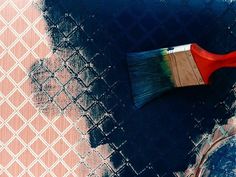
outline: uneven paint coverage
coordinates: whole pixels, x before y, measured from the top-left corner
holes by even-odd
[[[213,177],[215,176],[219,176],[232,177],[236,175],[235,172],[236,164],[235,166],[236,161],[236,157],[235,151],[236,145],[235,141],[235,137],[231,137],[233,138],[229,139],[227,143],[226,143],[221,147],[213,154],[209,157],[206,163],[206,170],[204,173],[205,176]]]
[[[98,176],[110,176],[111,172],[109,165],[108,156],[112,153],[112,149],[107,145],[103,145],[97,148],[91,148],[87,134],[89,127],[86,119],[82,117],[80,112],[71,98],[75,98],[79,95],[78,91],[83,91],[78,80],[72,79],[69,71],[73,70],[75,65],[79,66],[79,63],[74,62],[79,55],[73,54],[65,67],[58,56],[52,51],[51,40],[47,33],[48,27],[43,16],[41,6],[42,1],[34,2],[29,0],[20,1],[9,0],[0,5],[0,19],[1,23],[0,36],[1,40],[0,77],[0,137],[1,142],[0,157],[1,176],[75,176],[84,177],[94,174]],[[59,57],[63,57],[62,50]],[[67,51],[64,55],[69,54]]]
[[[38,3],[39,11],[43,13],[39,21],[34,13],[25,11],[24,4],[10,0],[4,2],[1,9],[1,21],[5,24],[0,32],[3,39],[1,43],[1,65],[0,70],[1,92],[0,96],[4,100],[0,102],[1,110],[1,129],[8,138],[0,140],[8,146],[0,152],[6,157],[1,163],[5,167],[1,174],[6,176],[15,175],[8,162],[13,162],[9,148],[16,147],[10,143],[13,134],[9,124],[18,131],[17,138],[23,138],[24,142],[20,139],[19,148],[11,149],[15,152],[25,146],[30,150],[18,156],[25,164],[23,168],[14,163],[12,168],[17,169],[17,173],[34,175],[46,175],[49,167],[49,175],[78,176],[131,176],[173,176],[173,172],[185,170],[189,164],[195,162],[195,151],[191,151],[197,146],[194,140],[205,132],[211,132],[216,123],[223,124],[235,111],[231,104],[236,100],[231,91],[235,81],[235,74],[233,70],[225,70],[215,75],[213,79],[214,83],[212,87],[187,88],[174,91],[152,102],[139,111],[134,110],[130,89],[126,58],[126,52],[148,50],[188,43],[195,41],[208,50],[222,53],[235,49],[235,40],[233,28],[235,23],[233,16],[235,4],[216,0],[209,3],[203,1],[144,1],[128,0],[118,1],[48,0]],[[19,12],[25,14],[29,13],[28,21],[22,16],[23,20],[32,22],[33,26],[28,35],[22,32],[22,36],[18,36],[13,29],[20,33],[25,30],[15,28],[14,24],[7,26],[7,22],[13,22],[16,18],[12,18]],[[28,145],[37,140],[46,151],[40,152],[44,161],[40,167],[24,157],[34,155]],[[39,135],[40,142],[37,138],[31,140],[27,135]],[[63,147],[67,147],[69,142],[69,151],[63,152],[62,144],[66,141]],[[20,74],[10,74],[13,70],[18,73],[24,73],[22,79]],[[65,158],[60,161],[59,154],[63,154]],[[19,122],[19,127],[15,127],[15,121]],[[65,165],[64,159],[68,162],[71,166]],[[59,151],[54,151],[54,147],[59,147]],[[18,68],[17,64],[27,66]],[[48,40],[49,46],[46,41],[41,43],[44,39]],[[25,167],[29,167],[29,171],[25,171]],[[53,125],[48,127],[48,121]],[[57,143],[52,148],[51,143]],[[17,8],[22,10],[14,10],[18,3]],[[5,10],[10,7],[13,11]],[[20,98],[17,102],[14,97]],[[74,129],[75,123],[78,131]],[[39,133],[35,133],[35,128]],[[13,36],[9,35],[12,31]],[[23,100],[32,100],[28,102]],[[35,126],[34,130],[31,124]]]
[[[213,176],[217,174],[220,176],[232,176],[236,173],[231,169],[235,168],[234,147],[234,141],[236,133],[236,129],[235,125],[236,121],[236,117],[234,116],[227,120],[227,124],[221,125],[216,125],[211,133],[212,134],[204,134],[199,140],[196,144],[197,144],[195,151],[197,153],[196,160],[195,164],[190,165],[188,169],[183,173],[176,173],[176,176],[180,177],[183,176],[194,176],[198,177],[205,176]]]
[[[103,144],[109,143],[113,151],[110,158],[113,163],[112,173],[122,176],[153,176],[158,175],[173,176],[173,171],[184,171],[189,164],[195,162],[195,152],[190,151],[196,146],[193,142],[199,135],[212,130],[216,122],[223,123],[230,117],[232,110],[225,112],[229,103],[220,104],[225,98],[225,93],[228,93],[232,86],[216,83],[222,77],[216,74],[214,82],[218,86],[179,89],[164,96],[159,100],[155,100],[139,111],[134,110],[130,89],[128,71],[127,73],[126,53],[132,51],[139,51],[148,50],[188,43],[192,41],[196,42],[204,48],[217,53],[222,53],[234,48],[234,37],[228,34],[229,30],[225,31],[225,24],[229,18],[223,15],[229,4],[222,1],[218,1],[208,4],[210,11],[204,11],[205,1],[190,2],[152,1],[145,2],[135,1],[104,1],[100,2],[92,1],[63,1],[45,0],[42,8],[48,25],[48,30],[53,44],[54,52],[61,51],[65,54],[69,51],[77,52],[80,56],[78,69],[73,76],[78,77],[84,90],[76,102],[89,125],[88,131],[91,145],[95,148]],[[225,91],[218,92],[218,87]],[[215,20],[217,15],[219,20]],[[229,78],[224,80],[226,83]]]

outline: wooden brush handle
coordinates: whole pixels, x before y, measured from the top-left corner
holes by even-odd
[[[209,83],[209,79],[212,73],[221,68],[228,67],[236,67],[236,51],[227,54],[223,54],[223,55],[211,53],[205,50],[196,44],[192,44],[191,47],[191,52],[203,79],[206,85],[207,84]]]
[[[172,75],[172,80],[174,84],[174,87],[182,87],[199,85],[203,85],[205,84],[200,73],[195,61],[192,56],[191,51],[187,50],[189,51],[185,51],[169,53],[166,57],[167,62],[168,60],[169,65]]]

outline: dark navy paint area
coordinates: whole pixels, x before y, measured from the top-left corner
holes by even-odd
[[[235,69],[222,70],[214,74],[212,81],[213,86],[177,89],[166,94],[159,98],[154,100],[139,110],[134,109],[130,90],[128,70],[126,60],[126,52],[149,50],[195,42],[209,51],[219,53],[225,53],[236,49],[235,2],[229,3],[217,0],[197,0],[167,1],[151,0],[147,1],[141,0],[66,0],[45,0],[44,4],[45,16],[49,27],[49,31],[54,43],[54,48],[70,48],[81,52],[84,64],[92,64],[91,71],[97,78],[101,78],[105,83],[95,80],[93,90],[88,94],[103,104],[102,111],[113,114],[95,121],[97,122],[89,132],[92,146],[96,147],[103,143],[109,143],[117,150],[111,157],[116,167],[124,166],[116,173],[123,177],[143,176],[147,177],[158,176],[173,176],[172,172],[186,169],[189,163],[194,163],[195,159],[194,153],[189,153],[194,146],[192,140],[198,138],[202,133],[211,132],[216,120],[224,124],[233,112],[227,108],[231,106],[235,97],[230,91],[236,79]]]
[[[143,165],[147,164],[150,160],[160,174],[164,174],[168,171],[184,170],[189,163],[194,163],[195,158],[193,158],[191,151],[194,146],[191,140],[195,140],[197,136],[206,132],[211,133],[212,130],[217,121],[224,122],[233,115],[235,110],[226,111],[224,104],[231,105],[235,99],[234,93],[230,92],[236,80],[236,73],[235,69],[223,69],[215,73],[212,77],[212,86],[207,86],[177,89],[169,92],[162,96],[158,99],[154,100],[141,109],[132,114],[126,123],[123,125],[125,130],[130,130],[128,134],[128,140],[132,140],[133,146],[128,143],[126,148],[132,147],[129,153],[134,155],[130,159],[131,162],[137,165],[136,167],[142,169]],[[227,81],[221,81],[219,84],[217,78],[221,77],[226,78],[227,76]],[[177,99],[173,102],[173,98]]]

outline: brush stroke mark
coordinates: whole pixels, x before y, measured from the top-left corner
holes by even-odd
[[[78,162],[79,168],[79,176],[84,177],[89,175],[104,176],[111,176],[113,173],[108,156],[113,152],[109,145],[102,145],[92,149],[88,137],[88,133],[93,127],[98,116],[101,117],[102,115],[99,105],[95,100],[95,97],[99,94],[93,95],[90,94],[91,90],[96,90],[97,88],[90,82],[94,81],[94,76],[89,72],[93,72],[83,59],[79,51],[66,48],[57,47],[49,58],[43,58],[34,63],[31,67],[28,75],[31,80],[31,86],[33,89],[33,99],[37,107],[41,111],[50,119],[54,120],[56,118],[60,115],[66,115],[76,121],[75,124],[79,132],[78,133],[83,135],[83,139],[78,139],[78,145],[77,149],[79,157],[85,160],[82,164],[79,160]],[[67,30],[71,30],[71,26],[65,27]],[[83,156],[85,152],[86,156]]]
[[[86,137],[88,133],[91,129],[94,131],[94,139],[100,136],[93,128],[97,117],[101,117],[103,113],[98,106],[98,104],[94,102],[94,98],[87,93],[88,91],[84,89],[84,82],[80,81],[80,77],[84,77],[84,75],[80,73],[74,76],[75,69],[79,69],[73,66],[79,64],[73,60],[74,62],[71,63],[70,59],[75,57],[76,54],[70,54],[71,57],[68,57],[68,63],[66,64],[63,62],[53,61],[53,59],[61,61],[56,57],[46,59],[42,59],[35,63],[31,67],[31,71],[29,75],[31,79],[31,83],[33,87],[34,92],[34,96],[33,98],[36,105],[48,118],[53,119],[60,115],[66,115],[73,118],[79,122],[76,126],[81,133]],[[82,139],[84,140],[79,140],[78,145],[78,156],[85,160],[86,164],[83,168],[85,170],[81,170],[78,175],[84,177],[90,174],[95,174],[99,176],[111,176],[113,173],[109,166],[110,162],[108,157],[112,150],[109,145],[107,146],[102,145],[99,147],[97,147],[92,150],[90,141],[88,142],[87,138]],[[84,154],[86,150],[88,153]],[[81,163],[79,160],[78,162],[80,165]],[[61,57],[63,55],[58,55]],[[64,55],[65,59],[67,57]],[[102,154],[100,158],[100,154]]]
[[[127,51],[137,51],[148,50],[188,43],[194,41],[208,50],[218,53],[227,52],[236,48],[234,33],[232,29],[234,22],[233,18],[235,3],[227,3],[216,1],[209,3],[205,1],[168,1],[164,2],[127,0],[115,1],[87,1],[79,0],[75,1],[45,0],[42,8],[49,27],[49,33],[53,41],[55,51],[61,48],[78,52],[81,56],[84,76],[82,80],[86,90],[84,97],[88,102],[83,103],[85,114],[92,107],[92,113],[85,116],[94,117],[94,124],[89,132],[92,146],[96,147],[103,143],[110,143],[115,152],[110,157],[114,166],[113,171],[121,176],[155,176],[159,174],[163,176],[172,176],[174,171],[185,170],[189,163],[194,163],[195,154],[188,154],[194,147],[192,140],[206,132],[210,132],[214,126],[217,118],[221,124],[228,119],[230,112],[225,113],[226,104],[218,104],[223,96],[220,92],[214,91],[214,87],[207,87],[180,89],[172,92],[151,103],[138,112],[133,109],[127,70],[125,55]],[[90,101],[95,99],[96,105],[92,106]],[[93,84],[94,93],[89,89]],[[217,87],[224,86],[221,82]],[[99,110],[95,115],[93,112]]]

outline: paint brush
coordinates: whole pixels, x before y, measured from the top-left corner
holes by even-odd
[[[219,54],[214,54],[205,50],[198,45],[194,43],[192,44],[184,45],[173,47],[141,52],[128,53],[127,58],[131,83],[133,99],[134,99],[134,103],[137,108],[141,108],[145,104],[155,98],[159,96],[165,92],[174,88],[192,86],[202,85],[206,85],[210,84],[210,77],[212,73],[221,68],[228,67],[236,67],[236,51],[226,54],[221,55]]]

